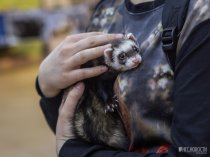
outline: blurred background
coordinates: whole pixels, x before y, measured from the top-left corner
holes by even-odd
[[[53,134],[49,128],[39,107],[39,98],[36,93],[34,84],[38,69],[40,63],[43,59],[66,35],[83,32],[88,23],[91,13],[98,0],[0,0],[0,150],[1,156],[6,157],[56,157],[55,148],[55,139]]]

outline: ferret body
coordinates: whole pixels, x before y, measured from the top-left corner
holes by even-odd
[[[117,110],[117,100],[114,93],[113,88],[115,80],[117,76],[120,72],[129,70],[134,68],[138,66],[141,62],[141,58],[139,48],[134,36],[130,33],[123,38],[112,42],[112,47],[105,50],[103,59],[101,58],[95,61],[88,63],[85,67],[90,66],[104,64],[108,66],[110,70],[103,75],[85,80],[86,88],[82,98],[77,106],[73,120],[73,130],[76,137],[88,142],[107,146],[119,149],[124,149],[128,148],[128,141],[124,126],[119,114]]]

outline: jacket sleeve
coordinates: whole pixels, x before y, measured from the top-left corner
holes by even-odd
[[[101,146],[93,145],[86,144],[77,140],[70,140],[65,143],[60,152],[59,157],[68,157],[72,156],[77,157],[208,157],[210,153],[207,151],[210,151],[210,113],[209,115],[210,107],[210,28],[210,20],[207,20],[198,25],[192,32],[191,34],[184,44],[177,57],[176,62],[175,78],[174,99],[175,106],[174,111],[173,121],[171,130],[171,134],[173,142],[167,154],[144,154],[107,149],[107,148]]]
[[[47,122],[52,131],[55,133],[56,129],[56,127],[58,116],[58,112],[60,104],[61,104],[63,92],[62,92],[58,95],[54,97],[50,98],[45,97],[41,91],[39,85],[38,81],[38,77],[37,76],[36,83],[36,88],[37,92],[41,98],[40,101],[40,106]]]
[[[175,78],[174,97],[175,108],[174,109],[174,115],[172,127],[172,139],[175,146],[179,147],[180,151],[179,156],[187,156],[192,157],[209,156],[210,152],[210,132],[210,116],[209,112],[210,108],[210,47],[210,20],[206,20],[195,27],[186,41],[178,54],[176,62]]]

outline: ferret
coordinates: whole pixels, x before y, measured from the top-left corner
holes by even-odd
[[[125,71],[130,70],[137,67],[141,63],[142,59],[140,54],[140,50],[134,35],[130,33],[126,35],[125,34],[124,38],[116,40],[110,43],[112,46],[104,51],[104,57],[101,58],[94,61],[92,61],[82,67],[87,67],[91,66],[104,64],[108,66],[109,70],[103,75],[85,80],[86,87],[83,95],[78,105],[77,106],[73,120],[72,128],[76,137],[90,143],[97,144],[119,149],[128,149],[128,140],[125,129],[118,110],[117,111],[118,102],[117,98],[114,93],[113,89],[114,83],[116,78],[119,73]]]
[[[105,50],[104,52],[104,56],[105,64],[110,68],[116,71],[120,72],[129,70],[134,68],[137,67],[142,60],[140,53],[139,47],[135,38],[132,33],[129,33],[127,36],[122,39],[116,40],[111,43],[112,45],[112,47]]]
[[[106,105],[105,112],[109,111],[113,112],[115,107],[117,107],[117,102],[115,94],[114,96],[113,88],[114,82],[116,78],[119,73],[125,71],[130,70],[137,67],[141,62],[142,60],[139,47],[135,37],[134,37],[132,33],[128,33],[123,39],[113,41],[112,43],[112,47],[105,50],[104,53],[104,60],[105,64],[109,67],[109,72],[104,75],[109,75],[107,76],[102,76],[101,80],[97,82],[98,89],[103,89],[98,91],[98,97],[102,99],[100,100]]]

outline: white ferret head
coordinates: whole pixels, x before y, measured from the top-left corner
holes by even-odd
[[[132,69],[136,67],[141,63],[142,59],[140,54],[140,50],[136,40],[132,33],[128,33],[130,34],[125,35],[125,37],[121,39],[113,41],[111,44],[112,44],[112,47],[105,50],[104,52],[104,56],[105,64],[112,69],[118,71],[124,71]]]

